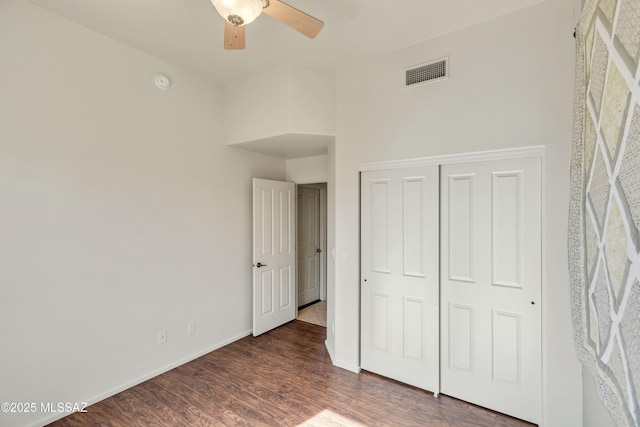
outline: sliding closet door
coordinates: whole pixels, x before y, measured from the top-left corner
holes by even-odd
[[[438,237],[438,166],[361,173],[361,364],[362,368],[436,393],[439,391],[439,343],[438,276],[439,260]]]
[[[541,342],[541,183],[539,157],[442,166],[441,183],[441,344],[441,385],[442,393],[536,423],[540,422]]]

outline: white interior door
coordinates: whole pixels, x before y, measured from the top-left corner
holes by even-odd
[[[296,295],[295,236],[295,187],[293,183],[259,179],[253,179],[253,335],[256,336],[294,319],[296,314],[295,299]]]
[[[364,369],[437,393],[439,389],[439,342],[438,271],[439,267],[438,216],[438,166],[361,173],[361,179],[361,290],[361,365]]]
[[[441,317],[442,333],[441,392],[534,423],[540,422],[541,340],[541,183],[539,157],[441,166]]]
[[[298,226],[298,250],[297,254],[298,258],[298,307],[302,306],[320,299],[320,217],[320,190],[308,188],[300,187],[297,192]]]

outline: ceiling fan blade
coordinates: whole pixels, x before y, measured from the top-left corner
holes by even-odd
[[[313,17],[289,5],[278,0],[269,0],[268,5],[263,10],[264,13],[276,19],[295,30],[310,38],[314,39],[324,26],[324,22]]]
[[[245,26],[237,26],[237,27],[226,21],[225,21],[224,44],[224,50],[240,50],[245,49]]]

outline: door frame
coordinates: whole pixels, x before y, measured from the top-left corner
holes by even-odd
[[[546,146],[530,146],[446,155],[410,159],[363,163],[358,166],[358,181],[359,183],[362,172],[405,168],[414,167],[452,164],[509,159],[528,157],[540,157],[541,213],[541,305],[541,368],[540,409],[541,425],[546,425],[546,408],[548,404],[546,400],[547,365],[545,355],[549,338],[549,334],[545,325],[550,325],[552,320],[550,315],[546,310],[544,301],[547,291],[546,238],[546,221],[545,217],[546,207]],[[361,262],[362,250],[360,237],[358,245],[359,249],[359,262]],[[362,334],[362,326],[358,325],[359,338],[360,342]],[[359,352],[358,371],[361,367],[361,356]],[[362,297],[360,287],[358,287],[359,303]],[[359,282],[362,282],[362,272],[359,271]],[[358,224],[362,220],[359,215]],[[359,203],[361,197],[359,188]]]

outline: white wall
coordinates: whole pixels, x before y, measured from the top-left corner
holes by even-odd
[[[294,159],[290,159],[286,160],[286,180],[300,184],[311,183],[323,183],[328,181],[328,155],[320,155],[320,156],[316,156]]]
[[[224,146],[223,90],[205,79],[113,41],[20,0],[0,1],[0,283],[0,402],[60,402],[93,401],[149,375],[249,332],[251,325],[251,195],[251,176],[284,180],[285,162]],[[21,416],[0,413],[0,426],[39,424],[50,415],[39,413]],[[171,89],[162,92],[153,85],[153,75],[163,71],[174,81]],[[158,346],[155,333],[163,327],[168,331],[168,342]],[[186,335],[188,321],[197,321],[196,334]]]
[[[225,107],[227,143],[233,144],[262,139],[287,134],[335,135],[335,71],[316,69],[294,65],[286,65],[269,70],[243,81],[227,86]]]
[[[577,16],[574,0],[559,0],[546,2],[382,57],[368,63],[346,66],[337,73],[337,128],[335,150],[335,240],[337,255],[333,288],[329,287],[329,295],[335,294],[335,313],[329,312],[328,324],[335,322],[335,336],[328,334],[328,347],[333,349],[336,365],[356,370],[359,364],[359,214],[358,165],[367,162],[401,159],[496,149],[518,146],[546,145],[547,151],[544,173],[544,214],[543,355],[546,380],[543,385],[543,425],[569,427],[582,425],[582,407],[580,367],[574,354],[570,315],[567,258],[567,225],[570,149],[572,139],[574,40],[572,35]],[[450,54],[451,78],[446,81],[409,89],[403,89],[403,68]]]
[[[257,76],[252,77],[242,82],[226,86],[225,94],[226,143],[231,144],[256,140],[287,133],[289,128],[289,106],[288,85],[289,75],[287,66],[266,71]]]
[[[290,65],[289,70],[289,127],[291,132],[322,135],[335,135],[336,118],[335,114],[336,92],[336,82],[335,71]]]

